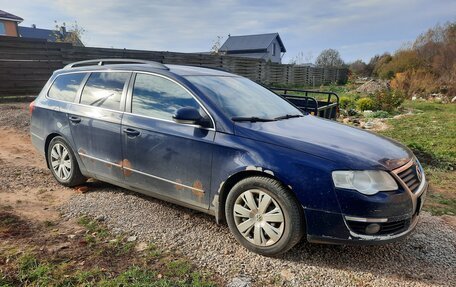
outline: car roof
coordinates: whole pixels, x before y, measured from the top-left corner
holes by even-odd
[[[127,63],[123,64],[97,65],[90,65],[78,67],[66,67],[55,72],[58,74],[70,72],[100,71],[111,70],[143,71],[146,72],[163,73],[164,71],[179,75],[180,76],[228,76],[235,77],[236,75],[230,73],[220,69],[216,68],[211,68],[196,66],[191,66],[168,64],[163,65],[159,66],[152,64]]]

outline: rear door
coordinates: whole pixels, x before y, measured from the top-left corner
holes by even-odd
[[[103,71],[105,72],[92,72],[89,76],[82,90],[78,103],[73,104],[68,115],[70,123],[71,134],[76,146],[78,153],[86,168],[94,177],[107,181],[121,181],[123,178],[121,167],[122,156],[121,149],[121,123],[125,101],[127,83],[131,75],[129,72]]]
[[[125,179],[126,183],[142,190],[159,194],[186,204],[206,209],[209,205],[209,196],[211,172],[212,146],[216,129],[176,123],[171,118],[176,110],[182,107],[194,107],[199,109],[202,115],[209,116],[204,109],[188,90],[174,80],[158,75],[143,73],[137,73],[127,99],[126,112],[122,121],[122,137]]]

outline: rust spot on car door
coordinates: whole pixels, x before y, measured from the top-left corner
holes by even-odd
[[[203,186],[201,182],[202,181],[196,180],[193,184],[192,194],[196,196],[200,201],[203,196],[204,194],[203,187]]]
[[[183,183],[181,179],[176,179],[175,189],[178,191],[180,191],[184,190],[184,186],[182,185]]]
[[[120,164],[122,168],[124,176],[128,177],[132,175],[131,166],[131,162],[127,159],[123,159]]]

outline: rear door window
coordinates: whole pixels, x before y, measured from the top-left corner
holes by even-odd
[[[200,114],[204,114],[198,103],[189,92],[179,85],[168,79],[158,76],[138,73],[135,82],[133,89],[132,106],[132,113],[167,120],[172,120],[172,117],[179,108],[186,107],[193,107],[200,110]]]
[[[48,92],[48,97],[53,99],[71,102],[73,102],[75,98],[82,81],[86,75],[85,73],[74,73],[70,74],[66,74],[58,76],[54,81],[51,87]]]
[[[83,89],[80,103],[83,104],[115,110],[121,110],[120,106],[123,90],[130,75],[128,72],[93,72],[90,76],[86,84]]]

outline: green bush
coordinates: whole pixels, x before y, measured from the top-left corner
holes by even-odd
[[[366,98],[360,98],[360,99],[356,101],[356,105],[358,109],[358,110],[362,111],[369,110],[374,110],[376,106],[373,100],[370,98],[364,97]]]
[[[344,97],[341,97],[339,101],[340,107],[340,108],[345,109],[354,108],[355,104],[355,103],[351,98],[343,96]]]
[[[403,103],[404,99],[404,98],[403,94],[398,91],[381,91],[383,92],[375,93],[374,98],[375,106],[373,110],[381,110],[389,112],[391,112],[395,110]]]
[[[392,116],[386,111],[380,110],[379,111],[375,111],[371,113],[366,114],[365,117],[370,118],[388,118]]]

